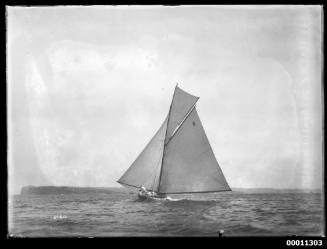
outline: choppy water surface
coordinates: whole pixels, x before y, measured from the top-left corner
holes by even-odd
[[[60,236],[86,236],[90,237],[107,236],[217,236],[217,231],[224,229],[224,236],[269,236],[275,235],[279,236],[292,235],[322,235],[323,205],[321,193],[257,193],[225,192],[205,195],[173,196],[181,199],[174,201],[138,201],[135,194],[122,191],[109,194],[100,193],[94,194],[35,195],[28,196],[18,195],[12,196],[9,200],[9,232],[15,236],[47,237]]]

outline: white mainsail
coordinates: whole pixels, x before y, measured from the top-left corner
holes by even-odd
[[[165,158],[162,167],[161,180],[158,192],[163,193],[183,193],[206,192],[211,192],[226,191],[230,189],[216,159],[212,150],[196,110],[194,107],[183,123],[175,133],[173,137],[165,147]]]
[[[119,183],[135,187],[139,187],[144,186],[148,189],[160,193],[185,193],[208,192],[230,191],[231,190],[215,157],[198,115],[195,106],[196,102],[200,98],[187,93],[176,86],[168,115],[158,131],[135,161],[119,180]]]

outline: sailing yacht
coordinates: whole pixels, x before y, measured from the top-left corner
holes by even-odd
[[[176,85],[168,114],[161,126],[154,136],[139,155],[130,167],[126,171],[117,182],[130,187],[134,187],[139,189],[138,197],[141,199],[148,199],[169,200],[168,194],[202,193],[228,191],[232,191],[231,190],[216,159],[198,115],[196,108],[196,104],[199,98],[184,91]]]

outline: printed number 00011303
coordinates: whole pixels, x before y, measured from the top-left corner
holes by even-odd
[[[322,240],[287,240],[286,243],[287,246],[321,246],[323,245]]]

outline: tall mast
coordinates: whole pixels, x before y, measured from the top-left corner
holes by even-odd
[[[172,100],[170,106],[168,116],[167,122],[167,126],[164,139],[164,144],[162,160],[160,170],[158,185],[158,191],[159,193],[161,179],[162,175],[162,167],[164,162],[165,154],[166,142],[165,144],[167,133],[169,122],[170,116],[172,105],[174,98],[177,86],[178,86],[178,83],[176,83],[176,84]]]

